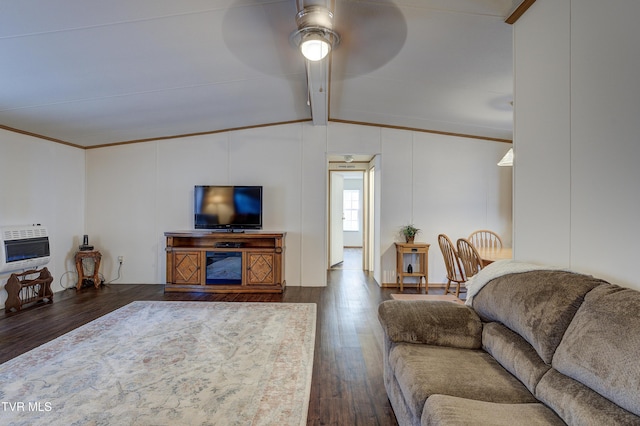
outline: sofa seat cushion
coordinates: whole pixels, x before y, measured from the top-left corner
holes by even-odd
[[[520,335],[531,344],[545,363],[550,364],[554,353],[574,315],[580,306],[587,292],[599,285],[606,284],[606,282],[586,275],[556,270],[541,270],[505,275],[494,279],[485,285],[473,299],[473,307],[480,317],[487,322],[499,322]]]
[[[553,367],[561,373],[578,381],[629,411],[640,416],[640,363],[638,359],[640,355],[640,292],[614,285],[606,285],[594,289],[586,295],[584,302],[576,314],[553,358]]]
[[[399,343],[392,348],[389,355],[389,364],[406,402],[416,419],[421,417],[425,402],[430,395],[441,394],[501,403],[519,403],[536,402],[535,398],[522,383],[498,364],[493,357],[483,350],[465,349],[417,344]]]
[[[444,395],[433,395],[427,399],[421,420],[422,426],[512,426],[516,424],[520,426],[564,426],[565,424],[554,412],[543,404],[537,403],[505,404],[474,400]]]

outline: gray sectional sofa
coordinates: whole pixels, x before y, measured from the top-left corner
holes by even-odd
[[[380,304],[378,314],[384,333],[384,383],[399,425],[640,425],[640,292],[610,284],[590,276],[564,271],[518,265],[516,261],[489,266],[479,273],[469,287],[471,299],[466,306],[448,302],[388,300]]]

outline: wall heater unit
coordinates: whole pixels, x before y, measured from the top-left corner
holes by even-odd
[[[30,269],[47,264],[50,259],[50,249],[48,233],[46,228],[40,225],[27,225],[25,226],[12,226],[0,228],[0,272],[10,272],[25,269]]]

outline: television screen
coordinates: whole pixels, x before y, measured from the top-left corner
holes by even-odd
[[[195,229],[262,229],[262,186],[225,186],[203,185],[194,187],[195,213]]]

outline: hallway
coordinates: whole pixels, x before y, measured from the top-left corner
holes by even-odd
[[[363,253],[362,252],[362,248],[356,247],[345,247],[343,261],[331,267],[332,270],[362,270],[363,261],[362,260]]]

